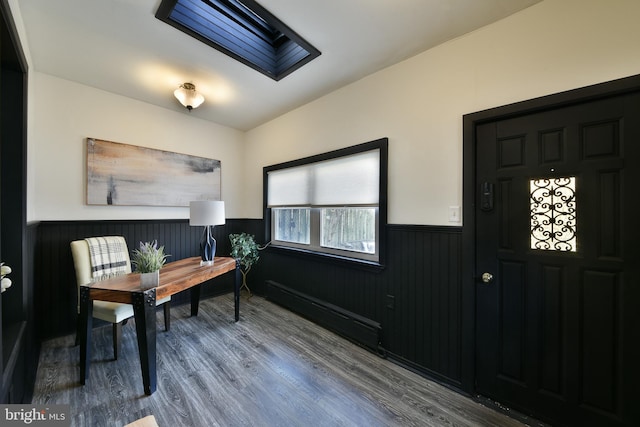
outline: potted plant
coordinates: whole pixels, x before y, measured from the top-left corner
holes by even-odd
[[[137,272],[141,273],[141,288],[147,288],[157,286],[159,285],[159,271],[166,261],[166,258],[170,256],[164,253],[164,246],[157,247],[157,241],[155,240],[152,242],[140,242],[139,249],[134,250],[131,262]]]
[[[246,279],[247,275],[252,267],[259,259],[259,249],[254,236],[246,233],[242,233],[238,234],[232,234],[229,236],[232,248],[231,255],[234,258],[240,263],[240,268],[242,276],[242,284],[241,289],[245,287],[248,292],[251,297],[251,292],[247,284]]]

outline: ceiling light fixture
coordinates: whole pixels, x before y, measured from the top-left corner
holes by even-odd
[[[196,108],[201,105],[204,101],[204,96],[196,91],[195,85],[191,83],[183,83],[179,88],[174,91],[174,95],[180,102],[180,103],[190,111],[194,108]]]

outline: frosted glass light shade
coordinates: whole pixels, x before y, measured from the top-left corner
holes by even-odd
[[[225,224],[225,210],[224,201],[190,201],[190,211],[189,224],[192,226],[204,226],[221,225]]]
[[[204,96],[195,90],[195,85],[188,83],[183,83],[179,88],[174,91],[174,95],[180,102],[185,107],[190,110],[199,106],[204,102]]]

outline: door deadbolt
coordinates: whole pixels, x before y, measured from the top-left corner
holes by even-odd
[[[494,277],[493,276],[491,273],[486,272],[482,274],[481,278],[484,283],[490,283],[492,282]]]

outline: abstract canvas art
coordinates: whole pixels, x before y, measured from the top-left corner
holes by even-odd
[[[217,160],[90,138],[86,139],[87,158],[87,205],[166,206],[188,206],[190,201],[203,200],[221,200],[221,161]]]

